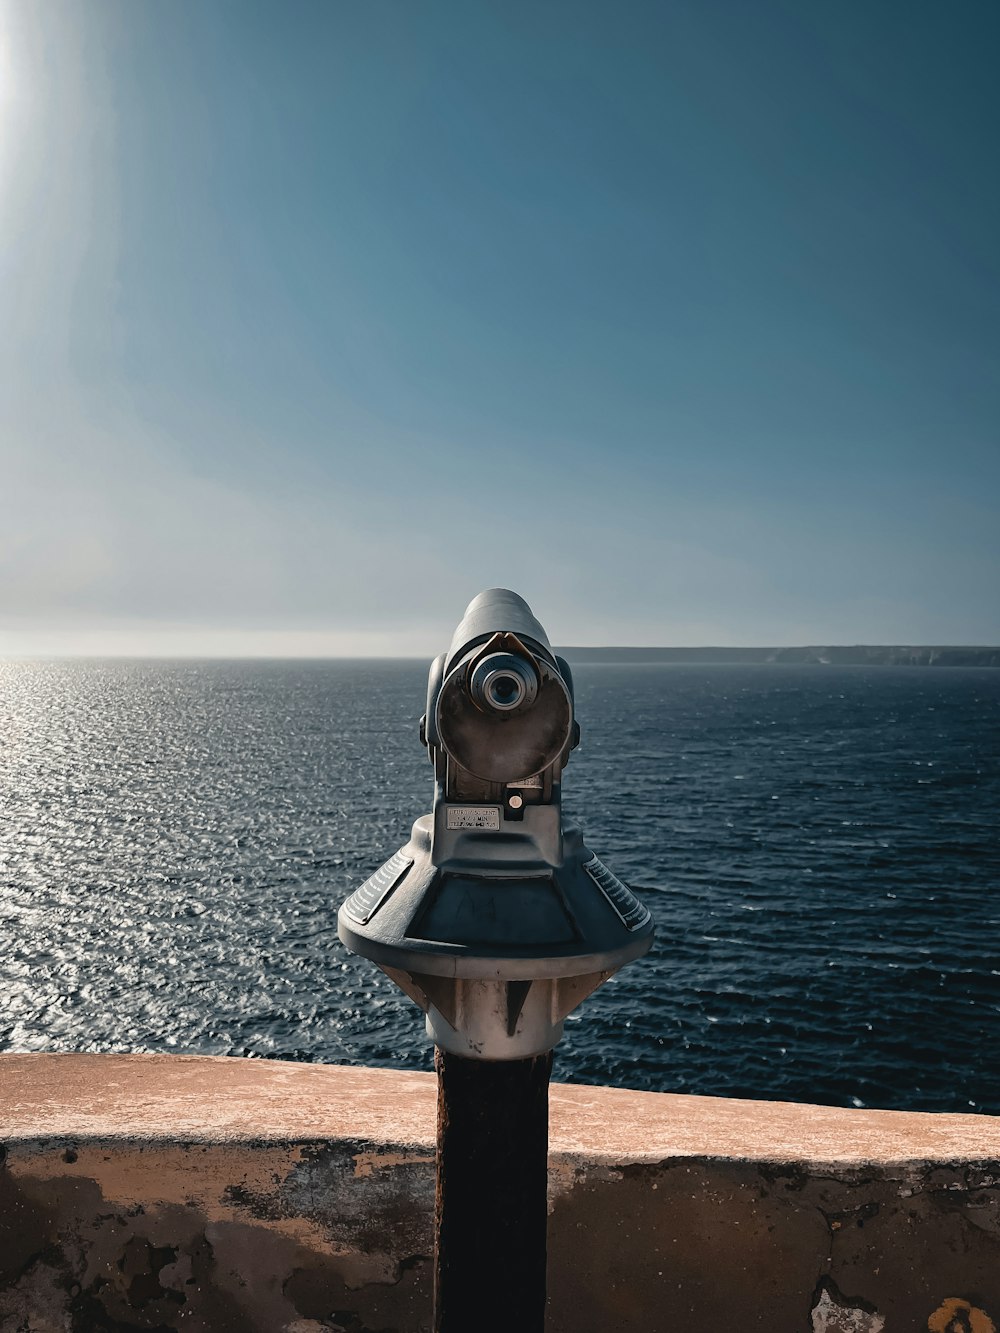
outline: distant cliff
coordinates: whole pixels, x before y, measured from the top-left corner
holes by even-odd
[[[973,646],[830,645],[780,648],[756,647],[565,647],[557,650],[572,664],[591,663],[781,664],[987,667],[1000,668],[1000,647]]]

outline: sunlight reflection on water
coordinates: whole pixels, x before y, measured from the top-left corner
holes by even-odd
[[[1000,1036],[997,976],[1000,858],[993,824],[1000,794],[1000,672],[917,669],[579,666],[575,672],[584,743],[566,771],[566,806],[581,814],[589,843],[621,874],[640,887],[659,924],[654,954],[627,969],[580,1010],[557,1054],[557,1077],[659,1089],[944,1110],[1000,1110],[1000,1071],[988,1055]],[[5,945],[0,962],[0,1049],[171,1050],[430,1067],[421,1016],[377,970],[339,945],[335,921],[339,901],[403,841],[430,799],[431,773],[415,732],[427,675],[423,664],[379,662],[116,662],[0,663],[0,917]]]

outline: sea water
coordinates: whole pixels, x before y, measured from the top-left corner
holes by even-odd
[[[583,825],[589,845],[649,903],[658,927],[653,953],[624,970],[568,1019],[554,1077],[668,1091],[930,1110],[1000,1112],[1000,671],[936,668],[580,665],[575,672],[583,742],[564,775],[566,813]],[[428,1069],[431,1059],[418,1010],[371,964],[346,952],[335,934],[341,900],[407,838],[411,821],[430,806],[432,772],[417,737],[427,666],[416,662],[270,662],[52,661],[0,663],[0,1050],[193,1052]]]

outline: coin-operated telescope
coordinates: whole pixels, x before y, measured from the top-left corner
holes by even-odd
[[[428,1034],[442,1051],[479,1061],[525,1060],[551,1050],[559,1040],[566,1015],[621,966],[647,952],[654,934],[649,911],[585,845],[580,830],[562,825],[561,775],[579,739],[570,666],[553,652],[546,634],[523,599],[506,589],[490,589],[472,600],[447,652],[432,662],[420,735],[435,769],[434,811],[415,820],[410,841],[385,862],[339,909],[339,936],[350,949],[375,961],[426,1013]]]

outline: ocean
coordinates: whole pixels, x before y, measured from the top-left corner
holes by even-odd
[[[569,1018],[553,1077],[655,1090],[923,1110],[1000,1112],[1000,670],[910,667],[598,665],[574,668],[583,741],[565,773],[564,804],[592,847],[650,906],[658,931],[652,954],[624,970]],[[0,662],[0,1050],[169,1051],[418,1068],[432,1067],[421,1014],[373,965],[346,952],[336,935],[339,902],[407,838],[411,821],[431,806],[431,770],[417,736],[427,665],[408,661],[117,661]]]

